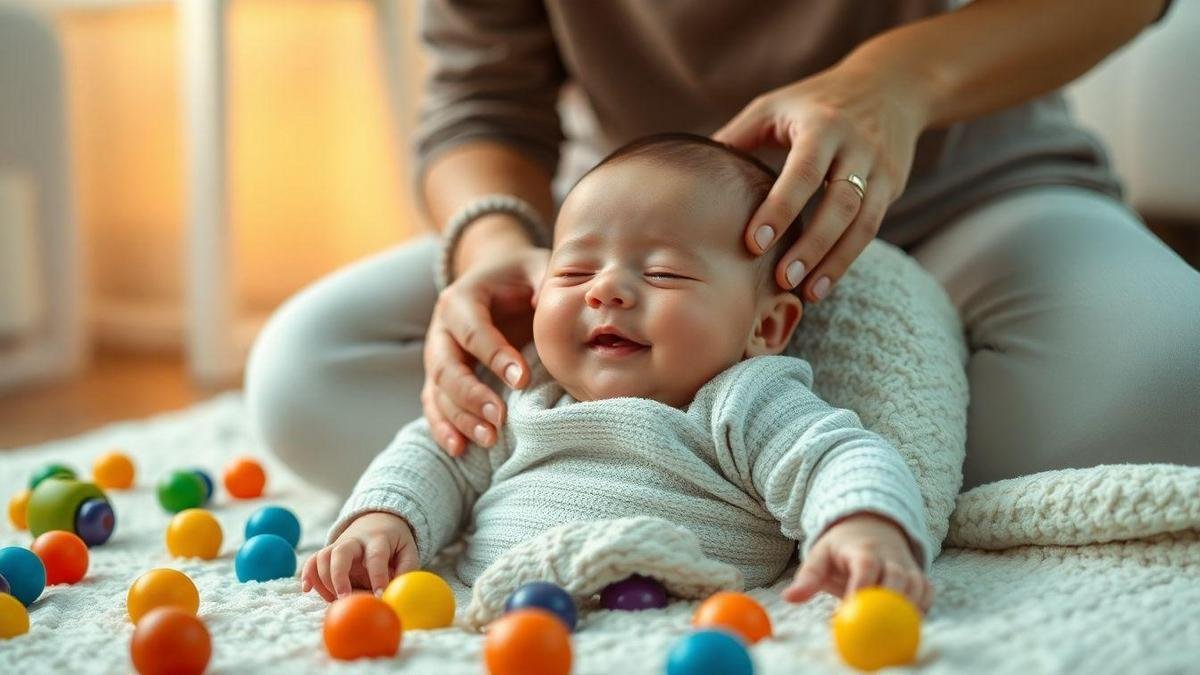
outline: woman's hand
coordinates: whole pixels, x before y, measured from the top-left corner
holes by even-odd
[[[531,340],[534,295],[545,273],[550,253],[548,249],[530,246],[492,255],[469,268],[441,293],[436,303],[425,343],[424,356],[425,381],[421,396],[423,408],[436,442],[452,456],[461,456],[470,440],[482,446],[493,445],[506,412],[503,398],[475,377],[474,366],[479,362],[516,389],[528,383],[529,368],[518,350]]]
[[[778,285],[791,290],[807,278],[801,297],[812,303],[823,299],[878,231],[887,207],[902,193],[912,165],[917,138],[924,129],[928,106],[918,93],[922,90],[880,70],[844,62],[806,79],[759,96],[711,137],[748,152],[766,144],[790,148],[778,180],[749,222],[743,237],[747,247],[755,256],[769,249],[792,223],[825,180],[831,180],[811,222],[776,267]],[[866,181],[865,198],[845,179],[853,173]]]
[[[810,550],[808,556],[797,571],[793,583],[781,593],[789,602],[803,602],[822,590],[839,597],[847,597],[859,589],[870,586],[880,586],[890,588],[905,596],[924,613],[932,606],[934,592],[933,587],[918,564],[904,532],[892,520],[864,511],[844,518],[827,528]]]
[[[314,589],[328,602],[352,593],[352,588],[367,588],[380,593],[394,576],[419,568],[419,555],[412,530],[403,518],[387,512],[373,512],[364,514],[354,519],[334,542],[315,553],[306,561],[301,574],[302,592]]]

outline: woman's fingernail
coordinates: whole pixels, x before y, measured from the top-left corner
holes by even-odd
[[[762,225],[755,232],[754,238],[760,249],[765,250],[774,238],[774,229],[769,225]]]
[[[785,275],[788,282],[789,286],[794,288],[803,278],[805,270],[805,266],[803,262],[799,260],[795,260],[788,265],[786,269]]]
[[[827,293],[830,287],[830,281],[828,277],[821,277],[813,286],[812,291],[815,297],[819,299],[823,299]]]
[[[495,404],[487,403],[482,408],[485,418],[497,426],[501,425],[498,410]]]
[[[516,364],[510,364],[505,370],[505,378],[510,385],[515,387],[519,380],[521,375],[521,368]]]
[[[474,436],[477,442],[482,445],[486,444],[487,436],[487,429],[482,425],[477,425],[474,429]]]

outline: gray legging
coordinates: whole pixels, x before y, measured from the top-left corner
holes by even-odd
[[[1200,275],[1154,236],[1125,205],[1105,195],[1074,187],[1036,187],[1014,192],[964,214],[908,252],[945,287],[963,319],[971,355],[967,368],[971,389],[964,487],[1050,469],[1125,462],[1200,463]],[[438,240],[428,235],[348,265],[296,294],[275,313],[256,341],[247,366],[246,396],[258,433],[271,450],[308,481],[345,495],[373,456],[384,448],[402,425],[423,414],[418,396],[423,383],[422,347],[436,295],[430,269]]]

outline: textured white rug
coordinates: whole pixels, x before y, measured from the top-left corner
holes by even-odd
[[[0,643],[0,673],[108,673],[129,671],[128,644],[133,629],[125,615],[125,594],[132,579],[154,566],[174,566],[192,576],[201,593],[201,613],[213,637],[214,653],[209,672],[305,672],[331,669],[348,672],[482,673],[481,636],[459,628],[405,634],[398,658],[340,664],[326,657],[320,638],[325,603],[313,594],[301,595],[297,579],[240,585],[231,568],[246,516],[265,503],[282,503],[297,512],[304,526],[300,556],[317,549],[339,505],[333,497],[312,490],[276,463],[253,441],[240,394],[226,394],[184,411],[145,420],[112,425],[75,438],[0,454],[0,495],[7,499],[39,464],[60,460],[86,472],[94,456],[115,446],[134,456],[139,472],[136,490],[110,493],[120,521],[111,542],[94,550],[87,579],[76,585],[51,587],[32,607],[30,634]],[[1023,546],[999,552],[948,547],[933,567],[938,599],[924,626],[918,667],[921,672],[1104,673],[1182,673],[1200,668],[1200,537],[1196,529],[1200,498],[1199,470],[1147,468],[1136,479],[1150,494],[1167,493],[1155,504],[1142,504],[1141,521],[1154,520],[1163,533],[1138,541],[1080,546]],[[236,453],[262,457],[270,470],[267,497],[249,502],[232,502],[220,491],[212,507],[226,531],[221,557],[214,561],[171,561],[161,540],[169,517],[154,500],[153,482],[163,471],[195,465],[215,472]],[[575,673],[661,673],[669,646],[686,631],[695,603],[678,602],[665,609],[632,614],[600,611],[585,615],[574,638]],[[775,621],[777,637],[752,648],[759,674],[847,672],[832,649],[828,624],[835,600],[825,595],[806,605],[788,605],[777,598],[777,588],[752,591]],[[1061,479],[1018,485],[993,484],[992,493],[960,500],[949,537],[995,547],[977,532],[980,522],[1006,522],[1008,537],[1064,537],[1061,531],[1028,531],[1014,525],[1013,514],[1033,515],[1062,498]],[[1098,498],[1075,507],[1121,511],[1130,493],[1094,482],[1087,491]],[[0,545],[28,545],[29,537],[4,523]],[[988,507],[1019,486],[1006,513]],[[1096,479],[1101,473],[1081,472],[1071,480]],[[459,586],[460,618],[469,592]],[[1090,538],[1085,522],[1075,535]]]

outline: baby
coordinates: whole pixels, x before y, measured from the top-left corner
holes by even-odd
[[[933,599],[928,578],[930,542],[916,480],[889,441],[863,428],[854,412],[829,406],[811,391],[812,371],[804,360],[782,355],[803,313],[801,301],[774,283],[774,261],[791,243],[779,241],[774,256],[751,257],[743,245],[742,228],[774,183],[775,173],[755,158],[700,136],[666,133],[634,141],[611,154],[576,183],[559,210],[548,268],[534,299],[533,343],[524,349],[533,377],[527,389],[511,390],[480,367],[480,376],[507,399],[508,419],[492,448],[473,447],[453,458],[437,447],[424,418],[407,424],[365,471],[329,534],[329,544],[305,562],[301,586],[331,600],[361,586],[379,591],[394,576],[427,564],[469,525],[474,531],[456,565],[460,578],[469,585],[502,553],[552,527],[574,521],[656,515],[696,533],[706,556],[739,568],[748,588],[773,583],[798,552],[803,563],[783,597],[800,602],[823,590],[839,596],[868,585],[891,586],[925,610]]]

